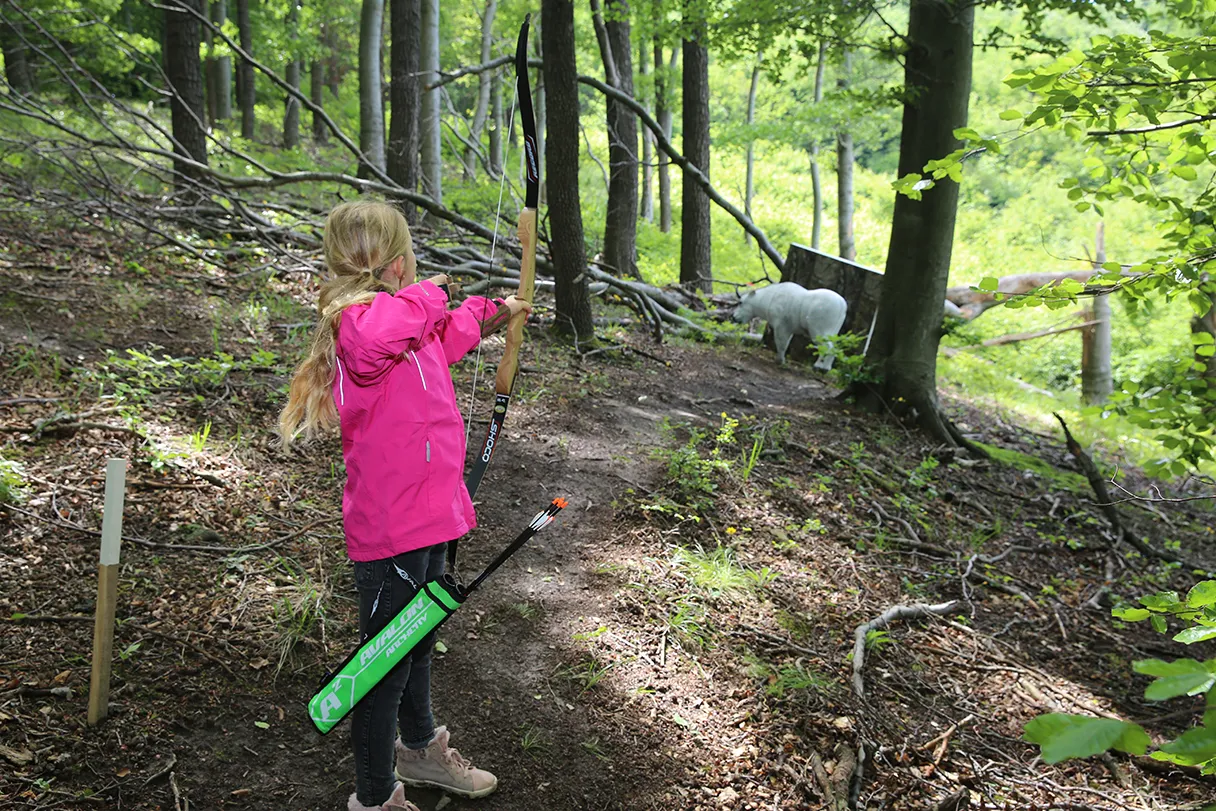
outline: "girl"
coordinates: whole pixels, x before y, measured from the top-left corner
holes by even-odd
[[[376,633],[415,595],[415,585],[443,574],[446,542],[458,538],[475,526],[474,510],[463,481],[465,433],[448,367],[519,312],[531,312],[530,303],[511,297],[502,302],[472,296],[453,311],[445,308],[454,286],[442,275],[415,284],[416,262],[406,221],[397,209],[385,203],[362,201],[340,204],[327,216],[323,244],[330,276],[319,293],[320,318],[309,354],[296,370],[279,427],[285,442],[339,426],[347,475],[343,499],[344,531],[359,593],[359,626],[362,640]],[[470,797],[482,797],[496,789],[496,777],[473,766],[449,745],[446,727],[435,728],[430,705],[431,638],[426,640],[355,708],[351,725],[357,788],[348,800],[348,811],[418,809],[405,799],[403,784],[432,786]]]

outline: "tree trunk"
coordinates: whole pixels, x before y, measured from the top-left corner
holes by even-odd
[[[842,126],[837,132],[836,138],[837,178],[837,201],[838,253],[841,258],[851,261],[856,260],[856,251],[853,222],[854,210],[854,152],[852,136],[847,126]],[[836,84],[843,94],[848,89],[850,81],[852,54],[846,49],[843,55],[841,74]]]
[[[808,146],[813,192],[813,222],[811,242],[811,248],[818,250],[820,246],[823,214],[823,200],[822,185],[818,161],[819,143],[813,138]],[[818,54],[814,85],[814,91],[813,100],[816,107],[821,103],[826,51],[826,41],[821,41],[818,48]]]
[[[214,103],[208,105],[213,109],[214,121],[224,121],[232,117],[232,64],[230,55],[212,59],[209,64],[210,74],[208,86],[214,96]],[[211,5],[211,21],[217,27],[222,27],[227,20],[227,0],[214,0]]]
[[[752,219],[751,204],[754,193],[754,135],[749,132],[746,156],[745,204],[744,209],[748,218]],[[755,115],[755,105],[760,75],[760,68],[764,53],[758,51],[752,73],[747,103],[746,123],[750,129],[754,123]],[[751,244],[751,235],[744,231],[746,244]]]
[[[1082,351],[1081,374],[1082,399],[1088,406],[1104,403],[1113,390],[1111,363],[1111,311],[1109,294],[1100,294],[1093,297],[1086,309],[1085,321],[1097,322],[1082,330]],[[1101,265],[1105,263],[1106,257],[1103,223],[1098,222],[1094,266],[1095,272],[1101,272]]]
[[[5,68],[5,79],[11,91],[21,95],[28,95],[34,93],[35,85],[31,61],[31,52],[24,38],[24,27],[18,22],[0,22],[0,49],[3,53]]]
[[[386,167],[382,82],[382,47],[384,0],[362,0],[359,46],[360,142],[360,149],[367,164],[383,171]],[[358,176],[367,177],[371,175],[369,168],[361,163]]]
[[[497,72],[485,71],[478,75],[478,96],[473,118],[470,126],[469,141],[478,145],[490,111],[493,79]],[[482,20],[480,60],[482,65],[490,61],[493,29],[493,25],[497,8],[497,0],[487,0]],[[470,179],[477,160],[472,148],[466,147],[463,159],[463,171],[466,179]]]
[[[609,140],[609,169],[608,200],[604,236],[604,262],[622,275],[640,278],[637,266],[636,237],[638,203],[637,116],[627,107],[610,99],[606,103]],[[625,93],[632,96],[634,92],[629,10],[626,0],[607,0],[606,7],[605,33],[607,50],[604,57],[608,83]]]
[[[437,202],[442,203],[442,161],[440,105],[440,90],[422,91],[420,128],[421,148],[421,164],[420,168],[422,191]],[[420,72],[423,85],[429,85],[438,79],[440,49],[439,42],[439,0],[421,0],[421,19]]]
[[[201,25],[194,13],[202,14],[205,10],[202,0],[166,0],[164,14],[164,67],[170,93],[171,128],[174,140],[174,153],[203,164],[207,164],[203,73],[200,55]],[[193,197],[197,195],[197,179],[201,173],[185,162],[174,160],[175,190]]]
[[[503,170],[503,155],[501,131],[504,119],[502,80],[501,72],[494,71],[491,81],[491,90],[492,108],[489,130],[489,162],[492,173],[500,177]],[[538,162],[543,160],[543,152],[540,147],[543,142],[544,104],[543,84],[539,83],[536,92],[535,114],[537,119],[538,134]]]
[[[548,140],[545,166],[549,199],[549,230],[555,237],[550,244],[555,269],[556,330],[587,341],[594,335],[587,279],[587,267],[578,183],[578,173],[580,146],[578,116],[579,112],[573,3],[568,0],[542,0],[543,67],[545,88],[549,98],[549,124],[551,136]]]
[[[255,123],[255,77],[253,64],[242,58],[238,64],[238,80],[237,84],[238,96],[241,109],[241,136],[250,140],[254,139]],[[250,17],[250,0],[237,0],[239,41],[242,51],[253,57],[252,31]]]
[[[667,94],[667,83],[670,75],[663,54],[663,47],[656,37],[654,45],[655,89],[655,106],[657,122],[663,130],[665,136],[669,141],[672,135],[673,119]],[[669,160],[661,159],[658,166],[659,199],[660,211],[660,232],[670,233],[672,226],[671,187],[669,165]],[[673,70],[680,49],[674,49],[671,58]]]
[[[420,84],[418,78],[421,35],[421,0],[390,0],[391,47],[390,52],[390,120],[387,162],[387,172],[392,179],[407,190],[415,191],[418,185],[420,136],[419,119],[421,108]],[[407,203],[401,203],[403,210],[410,224],[417,224],[417,207]]]
[[[341,82],[348,69],[342,60],[342,56],[338,49],[336,28],[328,24],[323,27],[322,34],[322,43],[325,49],[326,59],[325,82],[335,100],[339,98]]]
[[[862,405],[919,424],[933,439],[953,446],[966,443],[942,413],[936,391],[936,360],[941,331],[942,307],[948,279],[959,188],[956,182],[944,178],[916,201],[905,195],[897,195],[882,292],[866,363],[876,383],[855,383],[849,391]],[[966,0],[911,0],[905,61],[905,91],[898,176],[923,172],[926,162],[946,156],[960,145],[952,131],[966,125],[971,82],[974,5]]]
[[[316,110],[324,110],[325,65],[323,61],[317,60],[310,64],[310,99]],[[313,141],[317,144],[324,144],[328,138],[328,129],[324,122],[324,118],[319,113],[314,111],[311,118],[312,124],[311,128]]]
[[[684,156],[708,178],[710,174],[710,157],[708,59],[707,48],[698,40],[704,38],[704,22],[693,26],[693,39],[683,40],[683,98],[682,121]],[[712,260],[710,198],[700,185],[685,181],[682,185],[682,219],[680,281],[692,289],[712,293]]]
[[[640,198],[641,217],[648,222],[654,222],[653,177],[653,166],[655,150],[652,135],[648,128],[642,126],[641,130],[642,146],[642,184]],[[651,60],[647,50],[648,42],[644,38],[639,40],[638,63],[638,68],[641,75],[646,76],[651,73],[650,64]],[[651,105],[645,104],[647,111],[652,112]]]
[[[289,8],[286,21],[288,30],[292,56],[286,67],[285,80],[291,88],[298,92],[301,84],[302,61],[298,54],[298,12],[300,0],[289,0]],[[283,131],[283,144],[286,149],[295,148],[299,143],[300,101],[290,93],[286,95]]]
[[[1199,289],[1208,296],[1211,305],[1203,315],[1194,316],[1191,321],[1191,331],[1193,335],[1208,334],[1216,341],[1216,279],[1209,274],[1204,274]],[[1208,342],[1204,344],[1196,344],[1195,361],[1205,366],[1203,377],[1209,381],[1209,395],[1216,390],[1216,355],[1203,355],[1198,352],[1204,347],[1212,347],[1214,343]]]

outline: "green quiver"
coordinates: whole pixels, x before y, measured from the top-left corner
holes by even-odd
[[[310,719],[321,733],[327,733],[335,726],[395,667],[463,602],[464,592],[455,581],[446,576],[442,579],[426,582],[411,601],[380,631],[361,645],[343,665],[314,696],[309,703]]]

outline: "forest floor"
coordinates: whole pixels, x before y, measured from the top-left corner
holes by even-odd
[[[443,627],[434,670],[434,704],[456,747],[501,778],[498,793],[474,802],[415,792],[422,809],[826,809],[815,760],[838,782],[860,740],[868,745],[858,808],[1185,809],[1216,797],[1216,782],[1146,758],[1110,757],[1046,766],[1020,737],[1023,723],[1046,711],[1104,713],[1143,723],[1161,741],[1191,726],[1203,712],[1199,698],[1147,703],[1133,659],[1196,655],[1143,625],[1122,627],[1090,599],[1108,585],[1116,601],[1194,583],[1193,576],[1122,550],[1111,558],[1109,530],[1052,426],[1021,426],[946,395],[947,409],[996,458],[979,463],[939,452],[901,425],[854,411],[805,367],[779,368],[766,350],[677,342],[655,347],[639,334],[613,333],[606,342],[633,343],[651,356],[607,351],[585,357],[530,328],[504,440],[479,494],[479,527],[462,546],[462,572],[468,577],[555,495],[571,501],[558,523],[535,538]],[[324,738],[313,730],[304,707],[324,675],[356,642],[354,588],[340,527],[341,461],[336,440],[283,452],[272,433],[291,363],[305,344],[310,316],[304,280],[274,281],[246,273],[257,261],[233,256],[230,272],[142,254],[137,246],[62,234],[0,245],[0,454],[21,464],[12,501],[0,509],[0,809],[341,809],[353,787],[347,724]],[[86,725],[104,465],[109,457],[130,459],[110,717],[95,729]],[[1119,507],[1136,533],[1216,568],[1213,515],[1200,504],[1130,504]],[[948,616],[895,624],[868,640],[864,702],[852,695],[853,630],[895,604],[963,600]],[[457,393],[466,398],[474,363],[456,366]],[[473,435],[483,432],[490,399],[478,397]],[[1119,481],[1140,493],[1150,482],[1124,468]],[[489,341],[483,360],[491,371],[501,347]],[[1095,451],[1105,464],[1118,463],[1116,448]]]

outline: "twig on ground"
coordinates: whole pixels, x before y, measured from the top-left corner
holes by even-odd
[[[882,629],[894,621],[922,618],[926,616],[947,614],[956,609],[961,601],[955,600],[935,605],[921,604],[899,605],[888,608],[878,617],[857,627],[855,631],[855,641],[853,653],[853,670],[852,683],[856,697],[864,699],[864,681],[861,673],[864,667],[867,636],[870,631]]]

